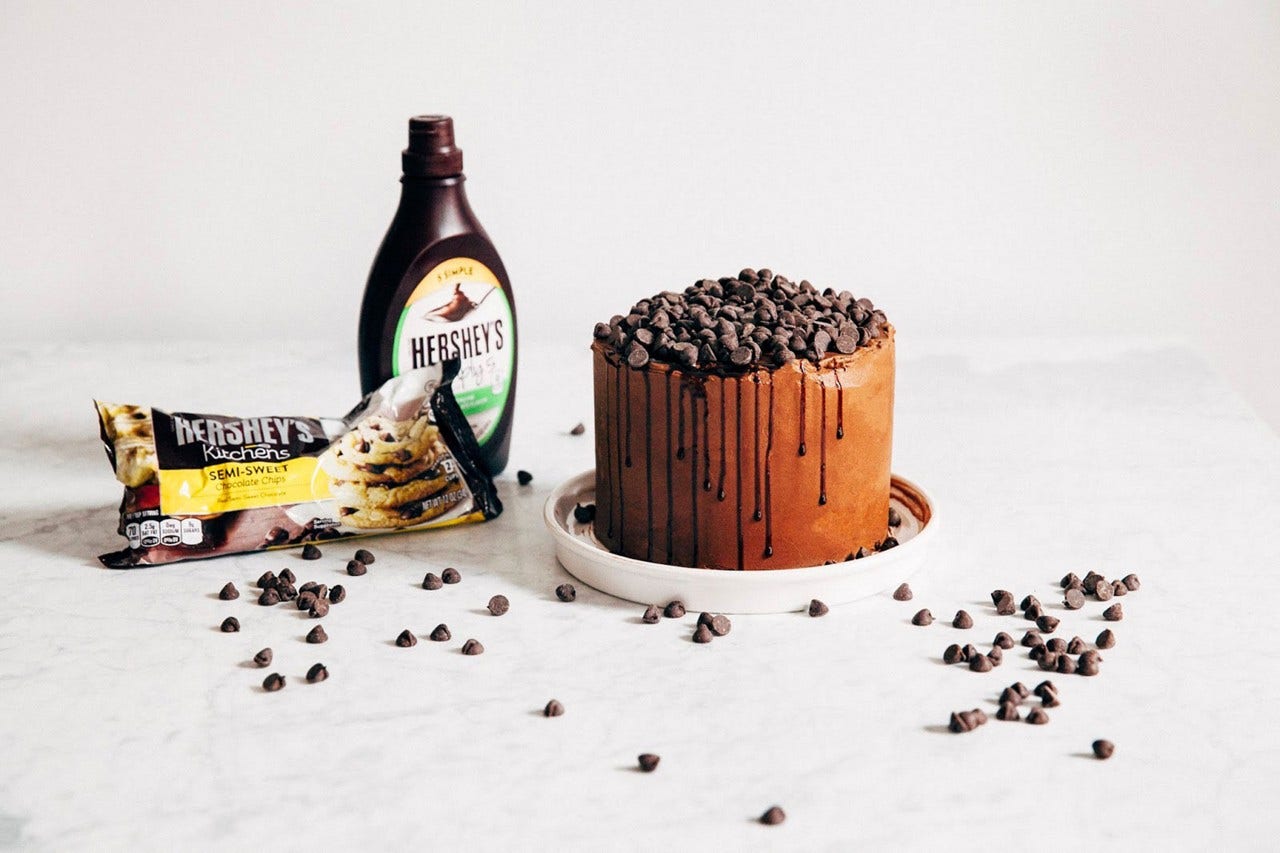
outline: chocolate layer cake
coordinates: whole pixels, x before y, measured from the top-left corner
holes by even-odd
[[[768,270],[743,269],[736,277],[700,281],[680,292],[665,292],[637,303],[628,314],[596,325],[593,348],[596,452],[596,535],[612,552],[665,564],[722,569],[792,568],[845,560],[896,544],[888,526],[894,371],[894,329],[869,300],[777,276]]]

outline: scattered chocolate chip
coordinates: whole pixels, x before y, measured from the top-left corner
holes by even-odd
[[[308,610],[317,597],[313,591],[308,590],[299,593],[298,597],[295,602],[296,606],[298,610]]]
[[[970,711],[952,712],[948,728],[953,732],[960,733],[971,731],[987,722],[986,714],[979,709],[976,708]]]
[[[1070,572],[1061,579],[1060,586],[1064,589],[1069,589],[1080,583],[1080,579],[1074,572]]]
[[[1021,719],[1020,713],[1016,704],[1010,701],[1002,701],[996,713],[996,719],[1004,721],[1017,721]]]
[[[713,634],[717,636],[726,636],[730,631],[732,626],[729,618],[721,614],[718,614],[712,617],[708,625]]]
[[[329,590],[328,598],[331,604],[335,604],[340,603],[346,599],[346,591],[343,585],[336,585]]]
[[[585,524],[593,522],[596,516],[596,504],[592,503],[584,504],[579,504],[575,505],[574,512],[575,521],[581,524]]]
[[[310,619],[322,618],[328,615],[329,611],[329,604],[324,598],[317,598],[310,606],[308,610]]]
[[[1043,698],[1046,693],[1052,693],[1056,695],[1057,689],[1055,684],[1050,680],[1047,679],[1042,681],[1033,689],[1032,693],[1038,697]]]
[[[1025,608],[1023,612],[1024,618],[1030,621],[1037,621],[1043,614],[1041,606],[1038,602],[1034,602],[1029,607]]]
[[[1031,695],[1031,691],[1021,682],[1016,682],[1009,687],[1024,699]]]
[[[221,632],[226,633],[240,632],[240,622],[234,617],[228,617],[221,623],[220,628]]]
[[[1074,636],[1067,645],[1066,651],[1071,654],[1077,655],[1085,651],[1086,647],[1085,641],[1080,636]]]
[[[785,813],[779,806],[771,806],[760,818],[760,823],[767,825],[777,825],[782,823],[786,817]]]
[[[270,665],[273,659],[273,652],[271,648],[267,647],[262,649],[254,655],[253,662],[259,667],[264,668]]]
[[[468,639],[463,645],[462,650],[462,654],[472,656],[483,654],[485,650],[482,644],[478,641],[474,639]]]
[[[280,603],[281,599],[279,594],[274,587],[268,587],[262,592],[258,599],[258,604],[264,606],[271,606]]]
[[[944,650],[943,657],[944,662],[948,664],[952,664],[964,661],[965,659],[961,646],[958,644],[951,644]]]
[[[316,560],[322,558],[322,553],[320,549],[313,544],[308,543],[302,548],[301,557],[304,560]]]
[[[327,669],[323,663],[317,663],[308,669],[306,676],[306,680],[310,683],[316,683],[326,680],[329,676]]]
[[[433,573],[427,573],[424,577],[422,584],[422,588],[426,590],[438,590],[442,588],[443,584],[443,580],[438,576]]]
[[[1058,618],[1046,614],[1040,616],[1036,621],[1037,627],[1044,633],[1053,633],[1061,622]]]
[[[1099,663],[1097,659],[1087,657],[1082,654],[1077,665],[1076,673],[1083,676],[1096,676],[1099,672]]]
[[[396,639],[396,645],[402,648],[406,648],[416,646],[418,641],[415,635],[406,628],[400,633]]]
[[[1104,576],[1093,571],[1089,571],[1082,581],[1082,587],[1087,594],[1094,594],[1094,593],[1099,582],[1105,580]]]
[[[283,689],[286,685],[286,678],[278,673],[271,673],[266,677],[262,683],[263,688],[268,692],[275,692]]]
[[[446,624],[442,623],[434,628],[429,637],[432,641],[441,642],[450,640],[452,636],[450,631]]]
[[[1001,665],[1003,657],[1001,647],[995,646],[986,654],[986,658],[989,660],[993,667],[997,667]]]
[[[1022,647],[1032,648],[1044,645],[1044,640],[1038,631],[1034,630],[1028,630],[1021,640]]]
[[[692,638],[695,643],[703,644],[710,643],[714,636],[710,630],[706,625],[698,625],[694,633]]]
[[[1113,755],[1115,747],[1111,741],[1103,739],[1093,741],[1091,747],[1094,754],[1098,759],[1104,760],[1109,758]]]
[[[1052,671],[1056,669],[1058,654],[1050,651],[1044,651],[1038,661],[1038,665],[1041,670]]]
[[[314,581],[309,581],[304,583],[298,588],[299,596],[304,595],[309,592],[313,592],[318,588],[318,584]]]
[[[1140,581],[1136,574],[1129,573],[1122,580],[1122,582],[1129,591],[1137,591],[1140,587]]]
[[[1118,597],[1127,595],[1129,590],[1122,581],[1117,580],[1112,583],[1112,592],[1114,597]]]
[[[1067,654],[1060,654],[1057,659],[1056,671],[1063,674],[1074,674],[1076,670],[1076,662],[1074,658]]]
[[[356,551],[354,555],[354,559],[363,563],[366,565],[372,565],[375,561],[375,557],[373,553],[366,549],[361,548]]]
[[[1013,639],[1007,632],[998,632],[993,641],[993,645],[1004,650],[1012,649],[1015,644]]]
[[[1000,704],[1009,703],[1016,705],[1020,703],[1026,697],[1012,686],[1004,688],[998,700]]]
[[[829,607],[823,602],[817,599],[812,599],[807,610],[809,616],[814,618],[826,615],[829,611]]]
[[[1113,589],[1112,585],[1104,580],[1100,580],[1095,586],[1094,595],[1098,601],[1105,601],[1110,600],[1113,596]]]
[[[367,570],[367,565],[362,561],[356,559],[348,560],[346,568],[347,574],[351,576],[362,576],[366,574]]]
[[[295,600],[298,594],[296,589],[292,583],[280,578],[275,589],[281,601],[288,601]]]
[[[712,617],[712,614],[705,611],[700,613],[695,625],[707,625],[709,628]]]
[[[1026,595],[1018,607],[1025,612],[1030,608],[1034,606],[1039,607],[1041,602],[1033,595]]]
[[[583,423],[580,422],[570,429],[569,434],[575,436],[579,436],[584,434],[586,429]]]
[[[1115,603],[1104,610],[1102,616],[1107,621],[1121,621],[1123,618],[1123,611],[1121,603]]]
[[[1047,641],[1045,645],[1046,650],[1058,653],[1062,653],[1068,651],[1068,645],[1067,641],[1061,638],[1055,637]]]
[[[565,709],[562,703],[555,699],[551,699],[545,706],[543,712],[545,717],[556,717],[561,716],[565,713]]]
[[[1041,708],[1033,708],[1028,714],[1026,719],[1028,723],[1035,725],[1043,725],[1048,723],[1050,718],[1046,712]]]
[[[1109,649],[1115,647],[1116,639],[1114,633],[1109,629],[1105,629],[1099,633],[1094,644],[1100,649]]]
[[[297,579],[295,573],[290,569],[286,568],[279,573],[278,580],[293,585]]]
[[[456,568],[448,567],[441,574],[441,579],[444,584],[457,584],[463,579],[460,573]]]
[[[907,601],[913,599],[913,594],[909,585],[904,582],[897,587],[893,594],[893,599],[899,601]]]
[[[523,470],[517,470],[517,480],[520,486],[525,486],[532,482],[533,476],[530,472]]]
[[[993,605],[997,605],[1000,601],[1002,599],[1006,597],[1012,599],[1013,597],[1012,593],[1007,590],[1001,589],[996,589],[991,592],[990,595]]]
[[[1082,590],[1073,587],[1066,590],[1063,601],[1064,607],[1069,610],[1077,610],[1083,607],[1085,599]]]
[[[646,624],[655,624],[660,621],[662,613],[657,606],[651,605],[645,609],[645,611],[642,617],[642,622]]]
[[[682,618],[686,613],[686,609],[683,603],[679,600],[674,600],[667,604],[664,610],[664,615],[668,618]]]
[[[1012,594],[1006,593],[995,602],[995,606],[997,615],[1013,615],[1016,611]]]
[[[638,764],[642,772],[648,773],[653,771],[658,765],[660,761],[660,756],[653,754],[646,753],[638,756]]]
[[[965,644],[962,648],[962,652],[963,658],[966,662],[979,655],[980,653],[974,645],[970,644]]]
[[[327,641],[328,637],[322,625],[315,625],[308,633],[305,638],[307,643],[314,644],[319,644]]]
[[[953,627],[960,629],[968,629],[973,627],[973,621],[970,615],[965,610],[958,610],[952,622]]]
[[[256,582],[256,586],[263,589],[274,587],[278,578],[273,571],[268,570],[262,574]]]
[[[913,625],[920,626],[925,626],[930,625],[933,621],[933,617],[931,613],[928,609],[922,609],[913,616],[911,621]]]
[[[219,593],[219,599],[225,601],[234,600],[239,598],[240,594],[238,590],[232,582],[227,582]]]
[[[1031,660],[1040,661],[1048,651],[1046,645],[1042,643],[1042,644],[1031,647],[1028,656]]]
[[[989,672],[993,667],[992,661],[982,654],[972,655],[968,662],[970,670],[976,672]]]
[[[1086,650],[1080,654],[1080,658],[1082,661],[1086,660],[1090,660],[1096,663],[1102,662],[1102,658],[1100,654],[1097,650]]]
[[[489,601],[487,606],[490,613],[495,616],[501,616],[508,612],[510,607],[510,603],[506,596],[498,594],[492,597]]]
[[[562,602],[573,602],[576,598],[576,588],[571,584],[565,583],[556,587],[555,592],[557,598]]]

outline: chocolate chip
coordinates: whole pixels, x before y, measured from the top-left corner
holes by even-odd
[[[1004,688],[998,700],[1000,704],[1010,703],[1015,705],[1020,704],[1025,697],[1025,695],[1017,691],[1013,686]]]
[[[309,592],[314,592],[318,588],[318,584],[314,581],[309,581],[302,584],[298,589],[300,597]]]
[[[1021,719],[1020,713],[1016,704],[1009,701],[1002,701],[996,713],[996,719],[1003,721],[1017,721]]]
[[[320,549],[313,544],[307,543],[303,548],[301,552],[301,558],[304,560],[316,560],[322,558],[322,553]]]
[[[991,649],[986,655],[986,657],[990,662],[993,667],[997,667],[1001,665],[1003,657],[1002,651],[1000,647],[996,646]]]
[[[760,820],[761,823],[767,825],[777,825],[782,823],[786,817],[785,812],[778,806],[772,806],[761,815]]]
[[[651,605],[645,609],[645,611],[642,617],[642,622],[646,624],[655,624],[661,620],[661,612],[657,606]]]
[[[274,572],[269,570],[265,572],[261,575],[255,585],[264,589],[274,587],[277,581],[277,577]]]
[[[1066,650],[1068,653],[1077,655],[1086,650],[1085,640],[1078,636],[1074,636],[1067,645]]]
[[[968,662],[970,670],[976,672],[989,672],[993,667],[992,661],[982,654],[978,654],[971,657]]]
[[[306,676],[306,680],[310,683],[316,683],[326,680],[329,676],[328,670],[323,663],[317,663],[308,669]]]
[[[367,549],[361,548],[354,553],[354,559],[363,563],[366,565],[372,565],[375,561],[375,555]]]
[[[1061,638],[1052,638],[1046,642],[1046,650],[1058,653],[1068,652],[1068,645],[1067,641]]]
[[[443,584],[443,580],[438,576],[429,572],[424,577],[422,584],[422,588],[426,590],[438,590],[442,588]]]
[[[930,625],[933,621],[933,617],[929,609],[922,609],[913,616],[911,621],[913,625],[920,626],[925,626]]]
[[[1012,599],[1012,593],[1007,590],[1001,589],[996,589],[991,592],[990,595],[993,605],[997,605],[1001,599],[1008,597],[1008,598]]]
[[[638,756],[638,765],[642,772],[648,773],[653,771],[658,765],[660,761],[660,756],[654,754],[646,753]]]
[[[1009,687],[1024,699],[1031,695],[1031,691],[1021,682],[1016,682]]]
[[[291,569],[286,568],[279,573],[278,580],[292,585],[292,584],[296,583],[296,576]]]
[[[1043,615],[1043,611],[1039,602],[1035,602],[1023,610],[1024,618],[1030,621],[1036,621]]]
[[[1031,647],[1028,657],[1031,659],[1037,661],[1041,660],[1048,651],[1046,645],[1041,644]]]
[[[1096,663],[1102,662],[1102,658],[1100,654],[1097,650],[1086,650],[1080,654],[1080,661],[1090,660]]]
[[[240,632],[240,622],[234,617],[228,617],[221,623],[220,628],[221,632],[226,633]]]
[[[1032,648],[1044,645],[1044,640],[1038,631],[1034,630],[1028,630],[1024,635],[1020,643],[1023,647]]]
[[[317,598],[309,608],[309,617],[314,619],[317,618],[322,618],[328,615],[329,611],[329,604],[324,598]]]
[[[681,618],[686,614],[686,610],[682,601],[678,600],[674,600],[667,604],[664,610],[664,615],[668,618]]]
[[[1109,649],[1115,646],[1116,640],[1114,633],[1109,629],[1105,629],[1099,633],[1094,644],[1100,649]]]
[[[944,662],[948,664],[952,664],[964,661],[965,657],[962,648],[959,644],[951,644],[944,650],[943,657]]]
[[[1060,619],[1046,614],[1039,617],[1036,621],[1037,627],[1044,633],[1053,633],[1060,623]]]
[[[219,593],[219,599],[226,601],[238,599],[240,595],[239,591],[232,582],[227,582]]]
[[[953,732],[960,733],[971,731],[987,722],[986,714],[979,709],[976,708],[970,711],[952,712],[948,728]]]
[[[576,523],[585,524],[593,522],[596,516],[596,504],[592,503],[584,504],[576,504],[573,512]]]
[[[1121,580],[1117,580],[1112,583],[1112,592],[1114,597],[1124,596],[1128,594],[1128,589]]]
[[[264,606],[271,606],[280,603],[280,595],[274,587],[264,589],[258,599],[258,604]]]
[[[565,713],[565,709],[562,703],[555,699],[551,699],[545,706],[543,712],[545,717],[556,717],[561,716]]]
[[[402,648],[406,648],[416,646],[418,641],[415,635],[406,628],[400,633],[396,639],[396,645]]]
[[[308,610],[317,597],[313,591],[307,590],[299,593],[298,597],[295,602],[297,609],[301,611]]]
[[[721,614],[712,616],[708,626],[715,636],[726,636],[730,631],[732,626],[729,618]]]
[[[280,578],[275,589],[281,601],[288,601],[295,600],[298,594],[296,589],[291,582],[286,581],[282,578]]]
[[[259,668],[264,668],[270,665],[273,659],[273,652],[271,648],[267,647],[262,649],[254,656],[253,661]]]
[[[1058,655],[1057,653],[1045,650],[1038,661],[1038,665],[1041,670],[1052,671],[1056,670]]]
[[[1104,609],[1102,616],[1107,621],[1121,621],[1123,618],[1122,604],[1116,603]]]
[[[472,656],[483,654],[485,650],[482,644],[478,641],[474,639],[468,639],[463,645],[462,650],[462,654]]]
[[[570,429],[569,434],[575,436],[579,436],[584,434],[586,429],[583,423],[580,422]]]
[[[441,574],[441,579],[444,584],[457,584],[463,579],[460,573],[456,568],[448,567]]]
[[[1013,639],[1007,632],[998,632],[992,643],[997,647],[1006,650],[1013,648],[1015,644]]]
[[[975,646],[971,644],[965,644],[962,648],[963,660],[968,661],[980,654]]]
[[[913,599],[913,594],[909,585],[904,582],[897,587],[893,594],[893,599],[899,601],[907,601]]]
[[[1041,708],[1033,708],[1028,714],[1026,719],[1028,723],[1035,725],[1043,725],[1049,723],[1049,715]]]
[[[509,601],[505,595],[494,595],[489,601],[487,606],[490,613],[495,616],[501,616],[508,612],[510,607]]]
[[[328,637],[322,625],[315,625],[308,633],[305,638],[307,643],[314,644],[319,644],[327,641]]]
[[[562,602],[573,602],[576,598],[576,588],[571,584],[565,583],[556,587],[555,592],[557,598]]]
[[[900,526],[902,521],[900,514],[891,506],[888,511],[888,526],[891,528],[895,528]]]
[[[1068,589],[1073,587],[1080,583],[1080,579],[1074,572],[1070,572],[1061,579],[1060,586],[1064,589]]]
[[[1113,589],[1112,585],[1104,580],[1100,580],[1095,586],[1094,595],[1097,600],[1102,601],[1110,600],[1113,596]]]
[[[1057,672],[1064,674],[1074,674],[1076,670],[1076,663],[1074,658],[1067,654],[1059,654],[1057,661]]]
[[[1082,581],[1082,587],[1086,593],[1090,594],[1094,593],[1099,582],[1105,580],[1104,576],[1093,571],[1089,571]]]
[[[1108,759],[1113,755],[1115,747],[1111,741],[1103,739],[1093,741],[1091,747],[1094,754],[1098,759],[1104,760]]]
[[[1099,665],[1098,660],[1087,657],[1082,654],[1077,664],[1076,673],[1083,676],[1093,676],[1099,674]]]
[[[346,597],[346,589],[341,585],[336,585],[329,590],[328,598],[331,604],[341,603]]]
[[[530,472],[523,470],[517,470],[517,480],[520,486],[525,486],[532,482],[533,476]]]
[[[1076,610],[1082,608],[1085,600],[1082,590],[1073,587],[1068,589],[1064,596],[1063,603],[1065,608],[1069,610]]]
[[[1045,693],[1041,698],[1041,703],[1042,707],[1051,708],[1060,706],[1061,703],[1056,692],[1049,691]]]
[[[965,610],[958,610],[952,622],[953,627],[960,629],[968,629],[973,627],[973,621],[970,615]]]
[[[1136,574],[1129,573],[1122,580],[1122,582],[1129,591],[1137,591],[1140,587],[1140,581]]]
[[[817,599],[812,599],[807,610],[809,616],[815,618],[826,615],[829,611],[829,607],[823,602]]]
[[[1025,612],[1026,611],[1033,606],[1038,608],[1040,604],[1039,600],[1033,595],[1026,595],[1018,607]]]
[[[353,559],[347,562],[346,571],[349,576],[362,576],[366,574],[367,570],[367,565],[361,560]]]
[[[1016,611],[1012,594],[1006,593],[995,602],[995,606],[997,615],[1013,615]]]
[[[266,677],[262,683],[263,689],[269,692],[275,692],[283,689],[286,685],[286,678],[278,673],[271,673]]]
[[[701,644],[710,643],[714,636],[710,630],[706,625],[698,625],[693,635],[693,642]]]

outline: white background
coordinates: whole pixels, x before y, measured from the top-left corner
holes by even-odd
[[[0,3],[0,333],[7,342],[138,340],[164,342],[301,338],[352,353],[363,278],[396,204],[406,117],[427,111],[453,114],[466,160],[471,199],[512,273],[524,336],[588,341],[591,325],[647,293],[759,265],[872,297],[899,327],[902,346],[937,335],[1170,336],[1192,340],[1273,423],[1280,424],[1280,295],[1280,8],[1275,4],[813,4],[602,3],[358,5]]]

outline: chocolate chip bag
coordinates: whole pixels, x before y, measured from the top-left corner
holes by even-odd
[[[102,441],[118,478],[125,486],[118,532],[128,540],[128,548],[98,558],[108,567],[123,568],[298,545],[307,542],[438,527],[490,519],[500,514],[502,507],[472,431],[450,388],[460,364],[454,360],[391,378],[341,419],[290,416],[242,417],[167,411],[139,406],[96,402]]]

